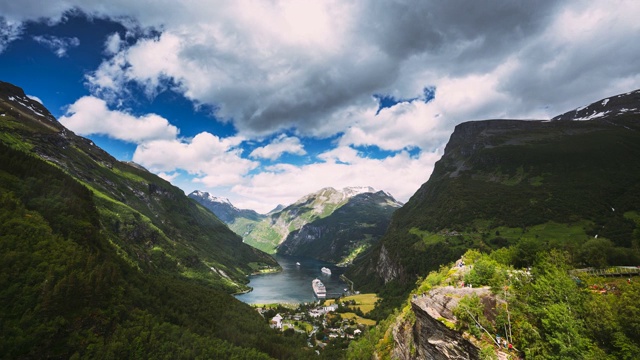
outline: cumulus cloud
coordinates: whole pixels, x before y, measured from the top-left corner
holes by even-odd
[[[63,57],[67,55],[68,48],[76,47],[80,45],[80,40],[75,37],[58,37],[47,35],[32,36],[33,40],[47,47],[54,52],[55,55],[59,57]]]
[[[502,102],[478,106],[470,118],[484,118],[500,109],[511,117],[527,116],[545,107],[550,116],[565,109],[569,101],[580,103],[608,95],[608,91],[626,86],[639,86],[638,45],[627,40],[640,35],[633,15],[638,13],[638,3],[632,0],[616,2],[616,7],[605,1],[534,2],[497,1],[490,4],[431,1],[354,1],[286,1],[257,3],[250,1],[221,2],[214,7],[204,0],[190,2],[188,7],[176,2],[152,7],[151,0],[127,1],[69,0],[50,4],[27,0],[21,5],[0,4],[0,12],[12,21],[48,17],[60,20],[69,9],[77,8],[92,16],[106,17],[123,22],[128,28],[157,29],[152,37],[144,37],[129,46],[118,42],[115,36],[110,37],[107,48],[111,56],[87,79],[97,93],[123,91],[130,82],[145,86],[150,97],[169,84],[197,104],[215,105],[219,118],[231,121],[244,136],[269,135],[282,130],[295,129],[301,136],[329,136],[343,131],[354,124],[353,112],[367,112],[374,92],[408,99],[428,84],[440,89],[444,82],[499,75],[490,91],[502,93]],[[512,71],[497,71],[506,62],[513,62]],[[443,120],[450,125],[463,120],[457,120]]]
[[[81,135],[90,135],[94,134],[105,135],[111,138],[138,144],[147,141],[159,139],[174,139],[178,134],[178,129],[161,116],[154,114],[149,114],[137,117],[125,112],[117,110],[110,110],[104,100],[91,96],[86,96],[79,99],[73,104],[69,106],[65,114],[59,120],[64,126]]]
[[[266,213],[279,204],[290,204],[307,194],[328,186],[339,188],[350,186],[371,186],[379,190],[385,190],[401,201],[406,201],[430,175],[430,170],[441,155],[441,152],[423,152],[417,157],[413,157],[407,152],[403,151],[393,156],[382,159],[369,159],[351,147],[337,147],[318,156],[324,161],[297,167],[289,164],[278,164],[250,177],[245,177],[244,181],[232,187],[230,199],[237,206],[244,208],[252,208]]]
[[[137,147],[133,156],[133,161],[142,165],[154,172],[168,173],[181,169],[196,177],[194,181],[205,187],[227,186],[239,183],[248,172],[258,166],[256,162],[241,158],[242,149],[237,146],[244,140],[239,137],[220,138],[207,132],[203,132],[190,139],[157,140],[145,142]]]
[[[104,46],[105,48],[105,53],[108,55],[113,55],[119,52],[119,51],[123,45],[123,41],[118,33],[114,33],[109,36],[105,42]]]
[[[171,178],[179,168],[196,175],[200,186],[227,186],[240,196],[285,203],[293,181],[304,191],[315,191],[319,187],[370,184],[405,199],[427,179],[434,161],[455,126],[463,121],[493,118],[548,118],[591,101],[640,87],[640,42],[631,40],[640,38],[640,2],[632,0],[608,1],[553,1],[519,2],[500,0],[489,3],[445,1],[297,1],[258,2],[242,0],[211,5],[210,1],[170,2],[158,7],[153,0],[126,1],[70,0],[48,2],[28,0],[0,3],[0,51],[19,36],[22,22],[43,17],[59,22],[70,9],[79,9],[90,16],[117,20],[139,37],[123,39],[116,33],[105,40],[105,61],[85,77],[93,95],[114,103],[131,94],[129,89],[142,87],[150,98],[165,90],[177,91],[197,105],[206,104],[216,109],[216,118],[232,123],[239,135],[234,141],[203,134],[191,139],[177,139],[168,122],[135,120],[158,131],[151,139],[134,139],[116,131],[70,113],[63,118],[90,133],[104,133],[140,144],[136,155],[140,161]],[[303,154],[305,137],[336,137],[338,147],[321,155],[320,163],[301,166],[279,164],[260,172],[256,162],[243,158],[237,141],[275,136],[277,140],[249,154],[254,159],[277,159],[284,153]],[[374,94],[401,99],[419,98],[425,86],[435,86],[437,95],[431,102],[404,101],[380,110]],[[385,159],[369,159],[352,148],[373,145],[396,154]],[[388,181],[385,174],[408,170]],[[297,137],[276,137],[284,131]],[[216,151],[200,144],[211,144]]]
[[[306,153],[303,146],[297,137],[289,137],[283,134],[281,134],[271,143],[265,146],[254,149],[249,156],[255,158],[260,158],[274,160],[278,159],[282,154],[287,153],[298,155],[305,155]]]

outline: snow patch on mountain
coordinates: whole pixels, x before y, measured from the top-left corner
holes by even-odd
[[[36,100],[32,100],[27,97],[23,98],[18,98],[13,96],[9,96],[8,99],[9,100],[13,102],[15,102],[30,110],[31,111],[36,115],[41,117],[45,117],[45,115],[34,108],[34,107],[30,102],[30,101],[34,101]]]
[[[600,112],[592,111],[594,112],[590,115],[583,117],[574,118],[573,120],[578,121],[585,121],[594,119],[598,118],[603,117],[610,113],[610,111]]]
[[[230,201],[228,198],[214,196],[207,192],[199,191],[201,190],[197,190],[192,193],[193,194],[203,199],[205,199],[212,202],[230,205],[231,207],[235,208],[235,207]]]
[[[606,118],[616,117],[621,115],[636,114],[640,113],[640,109],[637,108],[637,105],[640,100],[640,90],[635,90],[627,93],[614,96],[599,100],[588,105],[580,107],[555,117],[550,120],[561,120],[584,121]]]
[[[350,198],[357,195],[365,193],[375,193],[376,191],[373,187],[367,186],[358,186],[354,187],[347,187],[341,190],[346,197]]]

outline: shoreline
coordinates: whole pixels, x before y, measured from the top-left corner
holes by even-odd
[[[282,272],[283,270],[281,266],[278,266],[278,268],[274,268],[262,269],[252,272],[249,276],[254,275],[268,274]]]
[[[354,294],[354,283],[343,274],[342,274],[338,277],[342,280],[349,285],[349,289],[350,293]]]

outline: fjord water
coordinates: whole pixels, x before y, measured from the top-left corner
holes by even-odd
[[[301,257],[276,255],[275,258],[283,269],[280,273],[251,275],[249,285],[254,289],[250,293],[235,295],[240,300],[249,304],[284,303],[296,303],[311,302],[316,300],[311,284],[313,279],[318,278],[322,280],[327,290],[327,298],[335,297],[342,294],[347,286],[339,277],[345,270],[330,263],[314,259]],[[331,276],[321,273],[321,267],[327,267],[332,270]],[[299,267],[296,262],[300,263]]]

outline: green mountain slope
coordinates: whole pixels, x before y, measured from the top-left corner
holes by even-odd
[[[328,187],[307,195],[289,206],[278,208],[266,215],[255,216],[255,212],[236,209],[227,201],[203,195],[207,193],[192,194],[192,197],[213,211],[222,215],[231,214],[229,225],[234,231],[243,237],[244,242],[268,253],[280,253],[292,255],[302,255],[337,263],[341,262],[348,263],[359,253],[378,240],[386,228],[393,211],[401,205],[389,195],[383,192],[376,192],[372,187],[349,187],[339,190]]]
[[[77,136],[62,126],[38,103],[27,98],[20,89],[6,83],[0,83],[0,110],[4,115],[1,122],[3,142],[13,147],[30,152],[63,170],[92,191],[100,216],[102,230],[124,258],[137,268],[152,272],[163,271],[178,272],[185,276],[199,279],[229,291],[244,289],[247,282],[246,276],[261,267],[277,265],[271,257],[246,245],[215,216],[186,197],[182,191],[162,179],[138,166],[118,161],[86,139]]]
[[[395,199],[382,191],[362,193],[349,198],[347,202],[338,208],[326,217],[314,220],[291,232],[287,237],[278,247],[278,254],[297,255],[315,258],[330,262],[348,264],[357,255],[377,242],[386,230],[393,213],[400,205]]]
[[[215,197],[209,193],[196,190],[189,194],[188,197],[194,200],[212,212],[229,227],[232,231],[241,236],[245,236],[255,229],[257,224],[267,217],[252,210],[236,208],[228,199]]]
[[[639,263],[640,231],[639,223],[640,205],[640,118],[640,92],[636,91],[598,102],[573,112],[585,120],[583,109],[589,108],[590,121],[576,121],[569,115],[550,121],[489,120],[464,123],[457,126],[430,178],[403,207],[394,214],[389,230],[377,246],[360,259],[348,275],[366,288],[379,288],[384,284],[391,284],[397,288],[413,283],[416,277],[458,258],[470,247],[485,250],[511,246],[516,265],[525,266],[531,264],[537,252],[554,247],[569,251],[575,266],[632,265]],[[607,110],[595,112],[608,104]]]
[[[189,200],[177,189],[146,171],[116,161],[86,140],[78,137],[63,128],[42,107],[26,98],[19,88],[0,82],[0,299],[3,305],[0,309],[0,352],[3,358],[20,359],[55,358],[223,358],[254,359],[308,357],[305,339],[297,336],[285,337],[269,328],[264,319],[249,306],[236,300],[227,293],[243,286],[245,274],[260,266],[275,265],[273,259],[246,245],[208,211]]]

